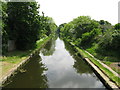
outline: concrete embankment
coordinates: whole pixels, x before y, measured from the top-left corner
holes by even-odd
[[[20,63],[16,65],[12,68],[8,71],[10,72],[7,72],[7,74],[0,78],[0,86],[2,87],[8,83],[10,82],[10,78],[11,78],[18,72],[16,71],[20,71],[23,66],[27,64],[36,53],[39,53],[40,49],[49,41],[51,37],[48,37],[46,41],[42,44],[41,45],[40,47],[32,51],[32,52],[26,59],[21,61]]]
[[[91,62],[88,58],[84,58],[85,61],[86,59],[86,61],[94,70],[97,75],[101,80],[103,83],[107,88],[112,90],[113,89],[117,89],[119,87],[109,79],[98,67]]]
[[[77,47],[72,43],[70,43],[78,52],[83,59],[84,60],[88,63],[95,73],[103,83],[108,89],[113,90],[119,90],[120,89],[119,86],[115,85],[117,84],[113,82],[101,69],[91,61],[88,57],[83,57],[85,56],[81,55],[83,53],[79,52],[78,47]],[[108,67],[108,69],[109,69],[109,68]],[[115,73],[115,75],[116,75],[116,74]]]

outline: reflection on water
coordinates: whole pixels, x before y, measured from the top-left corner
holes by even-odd
[[[45,70],[46,71],[47,70],[44,66],[41,61],[41,56],[40,58],[39,54],[36,54],[27,65],[22,68],[22,69],[26,71],[27,72],[20,73],[22,72],[18,72],[16,76],[13,78],[12,77],[12,82],[4,88],[9,88],[7,87],[12,88],[46,88],[48,87],[47,82],[47,77],[43,74]]]
[[[40,51],[42,52],[44,56],[49,56],[53,54],[55,50],[55,39],[57,38],[52,38],[51,40],[46,43],[45,47],[42,47],[44,48]]]
[[[42,61],[48,69],[45,73],[48,78],[48,86],[51,88],[101,88],[105,87],[103,85],[93,72],[89,66],[79,57],[74,55],[74,52],[72,51],[72,47],[70,47],[70,45],[65,44],[64,46],[64,42],[58,38],[56,41],[56,45],[55,50],[53,54],[54,55],[47,56],[43,55],[42,51],[40,54],[42,58]]]
[[[74,63],[73,67],[75,68],[76,72],[82,74],[83,73],[87,73],[85,74],[89,73],[87,74],[92,74],[93,72],[89,66],[87,64],[86,66],[85,60],[84,62],[78,54],[77,55],[75,49],[69,44],[65,42],[64,42],[66,47],[65,47],[68,52],[69,50],[70,55],[74,58]]]
[[[48,88],[46,87],[53,88],[105,88],[98,78],[96,76],[91,69],[80,57],[76,55],[74,50],[69,44],[65,43],[61,40],[59,38],[55,41],[54,37],[53,39],[50,40],[40,52],[39,55],[37,53],[25,67],[22,68],[26,70],[26,72],[24,73],[19,73],[12,79],[12,83],[11,83],[5,87],[25,87],[34,88],[32,87],[41,88]]]

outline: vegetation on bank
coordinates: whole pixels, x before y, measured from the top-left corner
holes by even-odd
[[[33,49],[24,51],[17,50],[10,52],[7,53],[7,57],[2,57],[2,65],[5,65],[3,66],[2,67],[2,76],[7,75],[5,74],[9,73],[9,72],[13,67],[14,69],[14,66],[18,65],[18,64],[24,60],[25,60],[35,51],[42,48],[44,44],[50,40],[53,36],[53,35],[50,36],[45,38],[37,41],[36,43],[37,47]]]
[[[110,70],[106,68],[102,65],[101,64],[101,63],[94,58],[92,57],[87,53],[83,50],[79,48],[76,49],[81,53],[82,53],[82,56],[90,59],[92,62],[93,63],[97,66],[100,68],[98,69],[101,69],[110,79],[112,81],[116,83],[116,85],[120,87],[120,78],[113,74]]]
[[[120,78],[114,74],[108,69],[102,65],[99,61],[100,60],[98,60],[87,53],[86,52],[86,51],[81,48],[80,48],[76,46],[75,45],[74,43],[70,42],[65,39],[64,38],[65,42],[66,42],[70,44],[74,49],[75,53],[74,51],[74,54],[79,55],[83,56],[81,57],[83,58],[87,58],[95,65],[106,75],[108,75],[106,76],[110,78],[109,79],[115,83],[119,88],[120,86]]]
[[[6,56],[8,51],[8,41],[11,40],[15,42],[16,50],[22,50],[22,51],[31,49],[36,47],[36,41],[52,34],[56,32],[57,25],[55,23],[51,17],[46,16],[45,17],[43,12],[42,15],[39,15],[39,10],[40,6],[36,1],[34,2],[13,2],[10,0],[11,2],[0,2],[2,5],[2,9],[1,8],[0,10],[2,10],[2,19],[0,22],[2,22],[1,27],[2,25],[2,33],[1,31],[2,37],[2,54]]]
[[[0,33],[2,36],[2,57],[0,57],[0,62],[2,66],[2,76],[9,72],[13,68],[22,61],[26,59],[36,50],[42,47],[43,43],[44,44],[52,37],[56,34],[57,26],[51,17],[45,16],[43,12],[42,11],[42,15],[39,14],[39,10],[40,6],[36,1],[34,2],[13,2],[10,0],[11,2],[1,2],[0,0],[0,10],[2,13],[2,20],[0,20],[0,29],[2,30]],[[8,48],[12,48],[8,46],[10,40],[14,41],[16,49],[11,51],[8,51]]]
[[[79,16],[72,21],[68,23],[61,24],[59,27],[60,37],[69,42],[74,44],[76,46],[80,48],[82,48],[86,50],[95,56],[95,57],[99,59],[103,62],[109,66],[110,65],[113,63],[118,62],[116,63],[120,62],[120,54],[119,56],[120,50],[120,23],[116,24],[117,25],[112,25],[107,21],[102,20],[98,21],[95,20],[90,18],[89,16]],[[105,70],[113,81],[117,81],[115,82],[120,85],[117,78],[111,73],[107,70]],[[89,57],[92,61],[93,62],[97,64],[100,68],[104,68],[102,66],[98,64],[98,62],[90,57]],[[117,70],[115,71],[119,73],[119,70]],[[112,69],[116,70],[114,68],[114,67]],[[84,53],[83,50],[82,52]]]
[[[88,16],[81,16],[77,18],[76,18],[72,21],[66,24],[67,23],[59,25],[60,31],[60,36],[65,39],[69,41],[69,42],[73,42],[76,46],[81,47],[93,54],[96,57],[102,61],[106,62],[104,63],[111,62],[119,62],[120,60],[120,54],[119,56],[120,50],[120,23],[117,24],[113,26],[107,21],[102,20],[98,21],[92,19]],[[117,72],[119,72],[118,70]]]
[[[51,17],[46,17],[43,12],[42,15],[39,15],[39,11],[38,10],[40,7],[36,1],[34,2],[1,2],[0,0],[0,12],[2,12],[2,20],[0,20],[0,28],[1,30],[0,35],[2,35],[2,56],[3,54],[2,60],[0,56],[0,61],[3,62],[4,67],[3,68],[3,74],[9,71],[15,65],[26,59],[35,49],[41,48],[42,45],[49,40],[49,38],[53,35],[55,35],[57,26]],[[120,83],[117,77],[112,73],[101,65],[98,61],[91,57],[81,49],[80,48],[83,48],[88,51],[103,62],[107,64],[108,65],[110,65],[115,62],[120,62],[120,54],[119,56],[120,50],[120,23],[113,25],[107,21],[102,20],[98,21],[92,19],[88,16],[81,16],[77,18],[76,18],[72,21],[68,23],[61,24],[58,29],[58,32],[62,38],[72,43],[77,47],[79,47],[79,52],[82,52],[83,56],[87,57],[102,70],[106,73],[111,80],[116,82],[117,85],[120,85]],[[16,50],[11,52],[8,52],[8,43],[9,39],[14,41],[16,46]],[[120,73],[119,70],[113,69],[117,71],[116,72]]]

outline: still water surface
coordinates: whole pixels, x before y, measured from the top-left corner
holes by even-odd
[[[94,73],[90,67],[80,58],[80,56],[75,55],[75,51],[74,50],[69,44],[65,43],[61,40],[58,38],[56,41],[53,37],[42,49],[42,50],[33,57],[32,58],[29,63],[26,64],[22,69],[23,71],[27,71],[25,72],[19,72],[11,79],[11,83],[4,87],[15,88],[105,88],[105,87]]]

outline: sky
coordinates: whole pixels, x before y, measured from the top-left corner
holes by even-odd
[[[35,0],[40,4],[40,8],[39,10],[41,14],[42,10],[45,14],[45,16],[47,16],[52,17],[57,25],[59,25],[63,23],[67,23],[73,20],[73,19],[78,17],[79,16],[90,16],[91,18],[99,21],[100,20],[104,20],[109,22],[114,25],[114,24],[118,23],[118,3],[120,0]]]

